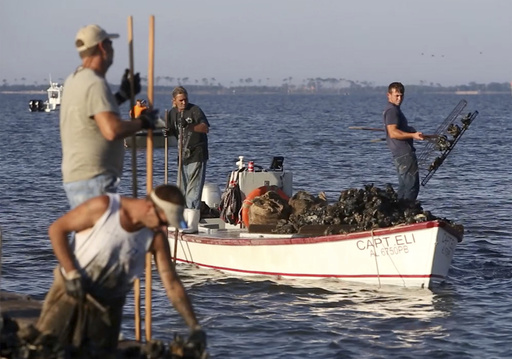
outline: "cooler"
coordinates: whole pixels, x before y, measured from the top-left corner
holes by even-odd
[[[292,183],[292,173],[284,171],[269,171],[253,172],[243,171],[238,173],[238,183],[242,194],[242,198],[245,198],[250,192],[259,187],[264,186],[270,186],[274,185],[282,189],[287,196],[291,197],[293,192]]]

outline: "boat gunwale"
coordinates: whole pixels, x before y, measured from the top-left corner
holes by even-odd
[[[236,246],[279,245],[313,244],[353,240],[362,238],[373,237],[420,230],[436,228],[442,228],[447,232],[456,238],[459,244],[462,240],[463,234],[455,229],[447,222],[440,220],[429,221],[411,224],[407,224],[385,228],[380,228],[368,231],[317,236],[305,235],[283,238],[267,237],[262,233],[260,238],[256,238],[242,237],[246,232],[240,232],[240,236],[235,238],[231,237],[220,238],[219,236],[212,236],[207,233],[186,234],[181,233],[179,239],[189,242],[216,245]]]

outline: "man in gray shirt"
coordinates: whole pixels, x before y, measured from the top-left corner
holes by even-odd
[[[75,39],[75,45],[83,63],[65,80],[60,112],[60,126],[63,156],[62,169],[64,187],[71,209],[88,199],[106,193],[116,193],[122,172],[124,155],[124,146],[123,139],[134,134],[142,129],[153,128],[157,117],[149,111],[133,121],[123,121],[120,116],[118,105],[126,101],[132,94],[127,70],[124,75],[119,91],[113,95],[105,78],[106,73],[113,62],[114,52],[111,39],[119,37],[119,34],[110,34],[97,25],[88,25],[79,30]],[[140,92],[140,79],[138,74],[134,76],[135,93]]]

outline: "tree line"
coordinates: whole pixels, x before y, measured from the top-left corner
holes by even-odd
[[[273,93],[296,94],[334,94],[345,95],[371,93],[382,93],[387,90],[387,86],[378,86],[370,81],[360,81],[341,78],[323,78],[319,77],[296,80],[292,77],[283,78],[279,85],[271,84],[271,78],[259,79],[241,78],[236,81],[231,81],[226,86],[214,77],[197,79],[186,77],[156,76],[154,82],[154,90],[170,92],[174,86],[185,86],[196,93],[207,93],[222,94],[233,93],[237,94],[250,93]],[[452,93],[456,92],[491,93],[510,93],[512,89],[512,83],[505,82],[501,83],[496,82],[486,83],[471,82],[463,85],[443,86],[439,83],[434,83],[423,80],[418,84],[409,84],[405,83],[408,93]],[[41,84],[37,81],[30,83],[23,77],[11,84],[4,78],[0,90],[17,91],[45,91],[50,81],[44,78]],[[141,82],[144,88],[148,83],[147,78],[141,76]],[[51,81],[62,83],[64,79],[58,78]],[[118,85],[112,84],[113,88]]]

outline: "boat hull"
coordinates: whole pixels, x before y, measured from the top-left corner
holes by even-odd
[[[431,287],[446,280],[457,243],[462,240],[462,235],[456,232],[444,222],[432,221],[422,223],[355,233],[312,237],[293,235],[274,235],[249,233],[242,230],[209,230],[192,235],[188,234],[169,232],[169,240],[172,254],[177,244],[176,261],[180,263],[187,263],[238,275],[247,275],[268,276],[276,278],[305,278],[312,279],[331,278],[375,285],[396,285],[404,287]]]

